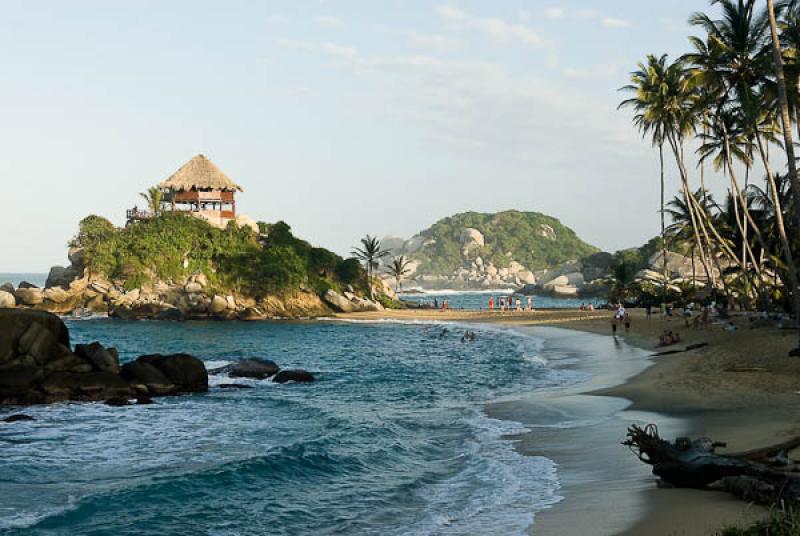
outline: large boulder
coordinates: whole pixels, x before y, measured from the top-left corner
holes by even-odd
[[[345,313],[353,312],[355,308],[354,304],[348,299],[332,289],[328,289],[322,296],[323,301],[337,311]]]
[[[211,302],[208,307],[209,313],[214,314],[219,314],[225,312],[228,308],[228,303],[225,297],[218,295],[214,295],[211,300]]]
[[[41,304],[43,302],[44,298],[42,289],[35,287],[19,287],[15,292],[16,297],[22,304],[32,306]]]
[[[101,371],[108,371],[116,373],[120,373],[120,366],[118,353],[115,348],[105,348],[100,342],[94,342],[89,344],[77,344],[75,347],[75,354],[87,360],[94,370]]]
[[[65,289],[69,288],[71,283],[82,275],[82,270],[79,270],[72,266],[67,267],[57,266],[53,266],[50,270],[45,285],[46,288],[59,287]]]
[[[70,294],[61,287],[59,286],[55,286],[47,288],[43,291],[43,296],[44,300],[47,300],[56,304],[60,304],[66,302],[70,298]]]
[[[0,290],[0,309],[7,308],[14,308],[16,305],[16,300],[15,295],[11,293],[4,290]]]
[[[271,379],[275,383],[286,383],[291,381],[301,383],[310,383],[315,381],[315,377],[308,371],[297,369],[299,370],[281,370]]]
[[[230,377],[242,377],[258,379],[263,379],[274,375],[279,372],[280,368],[275,362],[267,359],[259,358],[250,358],[246,359],[242,359],[237,362],[222,368],[219,372],[227,373]]]
[[[484,247],[485,243],[484,235],[476,229],[472,228],[464,228],[461,234],[461,253],[466,258],[470,257],[479,252]]]
[[[155,354],[139,357],[137,361],[154,366],[162,372],[176,388],[175,392],[203,392],[208,391],[208,375],[204,362],[195,357],[187,354],[176,354],[166,355]]]
[[[144,385],[151,394],[162,396],[172,394],[176,392],[176,387],[159,368],[152,364],[141,360],[141,358],[135,361],[126,363],[121,367],[121,376],[132,385]]]
[[[11,360],[19,354],[24,355],[31,347],[34,352],[40,353],[51,350],[61,353],[64,347],[69,348],[70,343],[68,330],[61,319],[53,314],[37,311],[18,309],[0,309],[0,365]],[[17,352],[20,348],[20,340],[25,337],[24,345],[26,352]],[[36,341],[37,332],[45,341]]]

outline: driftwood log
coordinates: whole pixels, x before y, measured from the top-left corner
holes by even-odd
[[[715,449],[726,445],[703,437],[695,440],[687,438],[677,438],[673,443],[661,438],[655,425],[649,424],[643,428],[636,425],[629,427],[624,443],[642,462],[653,466],[653,474],[659,477],[665,484],[677,487],[720,490],[729,492],[748,501],[764,504],[800,504],[800,477],[797,466],[789,459],[787,453],[800,445],[800,438],[769,447],[736,454],[717,454]]]

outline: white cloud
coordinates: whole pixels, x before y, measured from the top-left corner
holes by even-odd
[[[332,28],[339,27],[343,26],[343,22],[340,18],[333,16],[318,16],[313,19],[314,23],[320,26],[328,27]]]
[[[450,52],[461,49],[464,44],[460,41],[443,36],[439,34],[420,34],[414,31],[410,31],[407,35],[410,46],[417,48],[425,49],[437,52]]]
[[[500,43],[516,42],[528,45],[539,46],[546,45],[545,40],[532,29],[522,24],[511,23],[497,17],[482,17],[471,14],[452,6],[444,6],[436,7],[436,12],[447,21],[452,29],[477,31]]]
[[[625,28],[631,26],[631,22],[629,20],[612,17],[603,17],[600,22],[604,27],[609,28]]]
[[[294,50],[299,50],[313,52],[320,52],[327,55],[343,58],[354,58],[357,54],[357,50],[353,47],[327,42],[323,43],[317,43],[304,41],[300,41],[284,39],[281,39],[276,42],[281,47]]]
[[[547,8],[544,12],[545,17],[549,19],[561,19],[565,17],[566,13],[563,8],[551,7],[552,8]]]

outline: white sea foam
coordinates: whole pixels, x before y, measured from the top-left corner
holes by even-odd
[[[529,431],[518,423],[487,418],[483,413],[477,412],[468,422],[476,431],[473,441],[466,442],[462,454],[468,461],[463,470],[449,479],[425,486],[418,493],[426,502],[425,514],[422,520],[411,526],[399,529],[391,534],[410,536],[434,534],[440,535],[486,534],[523,535],[533,522],[536,513],[562,500],[558,492],[560,487],[554,462],[544,457],[521,455],[514,450],[513,441],[501,438]]]

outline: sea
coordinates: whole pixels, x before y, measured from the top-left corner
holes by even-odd
[[[411,289],[400,293],[400,298],[404,301],[432,307],[436,305],[440,306],[445,299],[449,309],[462,310],[488,310],[488,302],[491,297],[497,305],[500,297],[506,298],[511,297],[520,298],[522,307],[527,307],[527,296],[519,295],[508,289],[466,290],[433,290]],[[591,304],[598,308],[603,301],[598,298],[571,298],[547,296],[533,296],[532,306],[536,309],[551,309],[556,308],[577,309],[582,305],[587,306]]]
[[[582,382],[588,376],[576,368],[552,366],[543,356],[545,340],[505,328],[430,322],[356,322],[328,321],[243,323],[204,321],[177,323],[99,319],[66,319],[74,344],[98,340],[118,348],[123,362],[148,353],[186,352],[200,357],[210,370],[244,357],[266,357],[286,368],[305,368],[317,376],[317,383],[277,385],[267,380],[234,380],[252,389],[224,389],[216,386],[234,381],[222,375],[210,375],[211,392],[158,399],[156,404],[118,408],[96,403],[68,403],[3,410],[23,411],[36,419],[0,426],[0,535],[330,535],[523,535],[535,520],[536,513],[560,501],[560,484],[556,464],[546,457],[518,455],[510,436],[526,431],[518,422],[487,417],[486,404],[515,398],[533,390]],[[466,330],[476,332],[475,341],[461,341]]]

